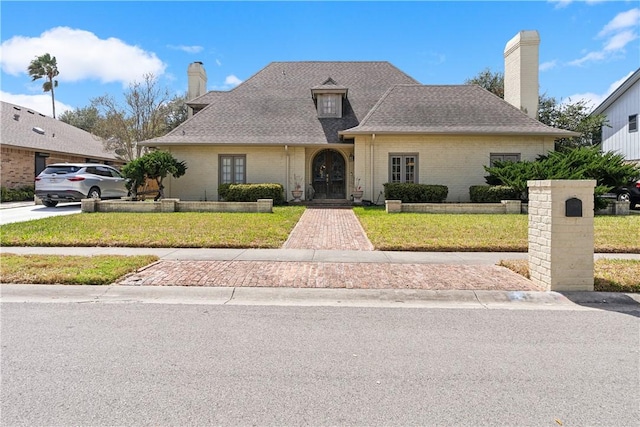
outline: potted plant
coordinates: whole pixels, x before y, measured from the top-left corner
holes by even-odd
[[[303,192],[301,182],[301,178],[296,175],[294,175],[294,188],[291,192],[294,199],[294,202],[300,202]]]
[[[354,203],[362,203],[363,191],[362,187],[359,185],[360,179],[361,178],[357,178],[356,181],[355,189],[353,193],[353,199]]]

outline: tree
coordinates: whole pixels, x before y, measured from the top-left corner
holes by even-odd
[[[471,84],[475,84],[504,99],[504,75],[499,72],[493,72],[488,68],[487,68],[477,74],[475,77],[465,80],[465,84],[469,85]]]
[[[28,73],[32,78],[33,81],[43,78],[47,78],[46,79],[42,86],[44,92],[51,92],[53,112],[53,118],[55,118],[55,104],[54,87],[58,87],[58,81],[53,79],[59,75],[56,57],[52,57],[49,53],[39,56],[32,60],[28,67]]]
[[[93,133],[102,119],[97,108],[92,106],[87,106],[89,107],[77,108],[73,111],[69,110],[60,115],[59,120],[63,122],[91,133]]]
[[[601,141],[601,130],[603,126],[608,126],[606,115],[591,115],[589,108],[584,100],[572,103],[570,99],[566,102],[561,102],[544,94],[539,97],[538,120],[544,124],[557,128],[581,133],[581,136],[555,139],[556,150],[569,149],[583,146],[598,145]],[[504,75],[499,72],[493,72],[487,68],[474,77],[466,80],[464,84],[476,84],[504,99]]]
[[[94,129],[95,133],[104,139],[106,148],[126,160],[130,161],[142,156],[144,149],[138,142],[158,137],[163,135],[186,119],[186,114],[180,115],[180,104],[179,97],[170,98],[168,90],[160,88],[156,77],[152,74],[145,74],[142,82],[132,82],[124,93],[125,105],[120,105],[112,96],[106,95],[92,99],[92,106],[98,110],[101,118]],[[184,108],[186,113],[186,104]]]
[[[172,156],[168,151],[156,150],[148,153],[130,162],[122,168],[123,175],[130,180],[130,189],[134,197],[138,187],[143,184],[145,179],[152,179],[156,181],[158,185],[158,194],[154,200],[157,201],[164,197],[164,191],[163,179],[170,175],[175,178],[179,178],[186,173],[187,167],[184,161],[179,161]]]
[[[594,191],[596,208],[606,207],[606,202],[600,197],[615,187],[623,186],[640,178],[640,166],[626,163],[623,155],[613,152],[601,152],[598,146],[590,146],[552,152],[547,155],[539,156],[535,161],[507,162],[495,162],[493,166],[484,168],[489,174],[485,179],[489,185],[508,185],[520,193],[526,200],[527,180],[540,180],[563,179],[567,180],[588,179],[596,179],[596,187]]]

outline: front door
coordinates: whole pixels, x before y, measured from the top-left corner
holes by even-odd
[[[342,155],[337,151],[328,149],[322,151],[316,155],[313,161],[312,168],[313,178],[314,198],[323,199],[345,199],[345,161]]]

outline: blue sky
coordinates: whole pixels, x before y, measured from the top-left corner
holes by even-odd
[[[189,62],[202,61],[207,72],[209,90],[231,89],[273,61],[328,60],[386,60],[424,84],[459,84],[486,68],[500,72],[504,71],[503,50],[508,40],[521,30],[537,30],[540,35],[540,92],[559,99],[586,100],[595,106],[640,66],[640,7],[637,1],[445,1],[378,2],[368,1],[263,2],[183,1],[104,2],[4,1],[0,3],[1,44],[0,51],[0,99],[34,109],[51,116],[50,93],[42,94],[42,80],[31,82],[26,70],[32,58],[47,53],[56,56],[60,73],[56,97],[56,113],[89,105],[91,98],[108,94],[120,99],[131,81],[141,81],[144,73],[153,73],[171,93],[184,94],[187,86],[186,72]]]

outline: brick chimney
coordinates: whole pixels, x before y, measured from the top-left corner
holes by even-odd
[[[540,39],[537,30],[521,31],[507,43],[504,52],[505,67],[504,76],[504,99],[511,104],[520,109],[532,118],[537,119],[539,96],[539,49]]]
[[[187,102],[188,102],[207,93],[207,75],[202,62],[197,61],[189,64],[187,72],[188,76],[188,83]],[[189,107],[189,117],[193,116],[193,110]]]

